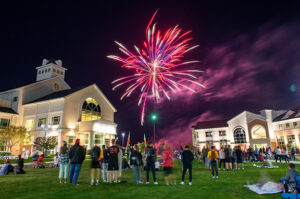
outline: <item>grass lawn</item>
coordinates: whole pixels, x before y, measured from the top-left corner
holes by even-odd
[[[280,194],[264,195],[257,195],[242,186],[248,183],[252,184],[260,181],[271,180],[277,182],[280,177],[285,175],[287,168],[287,164],[281,164],[279,169],[273,169],[257,168],[253,167],[251,163],[246,164],[245,171],[220,171],[219,175],[219,179],[212,179],[210,171],[204,168],[203,164],[195,163],[193,171],[193,185],[179,185],[181,168],[179,164],[174,171],[178,179],[178,184],[174,186],[167,186],[164,184],[163,171],[157,173],[159,185],[153,185],[153,180],[150,185],[143,184],[135,185],[133,182],[132,170],[126,170],[122,180],[127,180],[127,183],[115,184],[111,185],[107,184],[102,184],[98,186],[89,186],[90,161],[85,161],[79,176],[79,186],[58,183],[58,169],[33,169],[27,165],[25,168],[27,174],[23,175],[16,175],[0,176],[0,199],[13,198],[31,199],[38,198],[44,199],[63,198],[90,198],[132,198],[130,199],[138,198],[148,199],[159,198],[168,198],[166,199],[176,198],[180,199],[185,198],[202,198],[231,199],[240,198],[244,199],[265,198],[280,198]],[[145,171],[141,174],[145,177]],[[186,182],[188,182],[188,176],[186,176]]]

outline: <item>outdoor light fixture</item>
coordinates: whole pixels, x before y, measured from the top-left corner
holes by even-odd
[[[125,133],[123,131],[122,136],[122,148],[124,145],[124,139]]]

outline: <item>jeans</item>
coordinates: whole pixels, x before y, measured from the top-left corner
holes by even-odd
[[[205,168],[209,168],[210,166],[210,159],[206,157],[205,160]]]
[[[220,159],[219,162],[219,167],[221,170],[221,166],[223,162],[223,169],[225,169],[225,159]]]
[[[82,164],[71,164],[70,170],[69,183],[72,183],[72,181],[75,186],[77,183],[77,179],[78,181],[79,174]],[[74,176],[74,181],[73,179]]]
[[[279,157],[280,160],[280,164],[281,163],[282,157],[281,155],[275,155],[276,163]]]
[[[140,166],[132,165],[133,174],[135,183],[138,184],[141,180],[141,167]]]
[[[217,162],[216,160],[212,160],[211,162],[211,166],[212,176],[215,176],[214,174],[216,171],[216,175],[217,177],[218,175]]]
[[[182,177],[182,181],[184,181],[185,175],[188,169],[189,171],[189,182],[192,182],[192,164],[184,164],[183,167]]]
[[[152,162],[147,162],[146,169],[146,174],[147,182],[149,182],[149,175],[150,169],[151,169],[154,181],[155,183],[156,181],[155,165],[154,161],[150,161]]]
[[[102,177],[103,181],[107,181],[108,183],[109,179],[108,164],[109,163],[103,163],[102,166]]]
[[[63,174],[65,179],[67,179],[68,175],[69,164],[67,163],[60,163],[59,176],[60,180],[61,179],[63,178]]]

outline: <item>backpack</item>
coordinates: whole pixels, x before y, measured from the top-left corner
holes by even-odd
[[[98,156],[97,149],[95,148],[93,148],[91,152],[91,158],[94,160],[98,158]]]
[[[211,153],[211,160],[216,160],[216,151],[212,150]]]

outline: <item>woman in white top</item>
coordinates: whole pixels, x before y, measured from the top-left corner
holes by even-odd
[[[219,152],[219,170],[221,170],[221,166],[223,162],[223,170],[225,170],[225,154],[223,146],[222,146]]]

